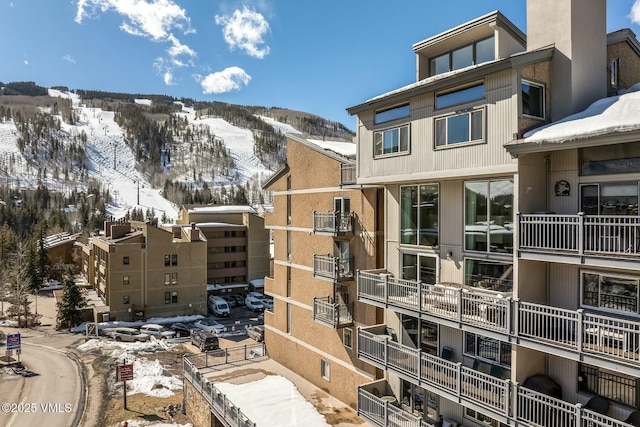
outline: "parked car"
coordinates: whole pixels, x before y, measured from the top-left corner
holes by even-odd
[[[264,338],[264,326],[262,325],[246,325],[246,330],[248,337],[253,339],[257,341],[258,342],[262,342]]]
[[[263,305],[264,305],[266,310],[273,311],[274,307],[274,303],[273,299],[269,298],[263,298],[262,301]]]
[[[236,305],[239,306],[244,306],[245,304],[245,297],[242,296],[242,295],[232,294],[234,295],[229,295],[229,297],[234,299],[236,301]]]
[[[161,325],[157,324],[146,324],[140,327],[140,331],[154,337],[158,339],[165,339],[174,338],[176,335],[176,331],[167,328]]]
[[[208,305],[209,311],[213,314],[217,316],[226,317],[230,315],[230,309],[228,304],[224,298],[216,296],[208,296]]]
[[[264,303],[263,305],[262,299],[257,298],[254,296],[248,295],[245,300],[245,304],[250,310],[255,311],[263,311],[265,308]]]
[[[202,351],[214,350],[219,348],[219,342],[218,338],[215,334],[202,330],[198,330],[193,332],[191,336],[191,343],[197,347]]]
[[[116,341],[133,342],[142,342],[149,341],[150,337],[148,334],[140,332],[139,330],[132,328],[121,327],[123,328],[118,328],[113,331],[113,336]]]
[[[198,330],[198,329],[194,324],[193,322],[175,322],[177,323],[173,323],[170,327],[173,331],[175,331],[178,336],[190,336],[193,330]]]
[[[259,292],[253,291],[251,292],[250,292],[246,295],[247,297],[250,296],[260,299],[266,298],[265,297],[265,295]]]
[[[236,300],[234,297],[230,296],[223,296],[222,298],[226,301],[229,307],[229,308],[233,308],[237,306],[238,305]]]
[[[227,330],[226,326],[225,326],[213,319],[205,318],[206,319],[201,319],[194,322],[194,325],[198,328],[204,330],[208,332],[212,332],[218,334],[226,331]]]

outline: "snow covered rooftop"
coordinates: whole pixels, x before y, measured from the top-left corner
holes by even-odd
[[[200,223],[196,223],[196,226],[200,228],[227,228],[231,227],[240,228],[245,228],[245,226],[243,225],[234,224],[218,222],[204,222]],[[190,228],[188,225],[186,228]]]
[[[188,209],[188,213],[256,213],[255,209],[250,206],[226,205],[220,205],[218,206],[209,206],[193,207]]]
[[[610,134],[640,130],[640,82],[621,95],[601,99],[593,103],[585,110],[548,125],[535,129],[524,134],[524,143],[560,143]]]
[[[316,145],[325,150],[329,150],[341,155],[348,157],[356,156],[356,150],[357,146],[355,143],[346,141],[331,141],[312,139],[307,139],[307,141]]]

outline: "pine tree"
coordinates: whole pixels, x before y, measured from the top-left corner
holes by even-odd
[[[80,290],[73,280],[73,275],[71,270],[67,270],[63,279],[63,286],[64,284],[62,299],[57,305],[58,309],[57,321],[60,328],[67,327],[70,321],[72,326],[76,326],[82,322],[82,312],[86,305],[86,301]]]

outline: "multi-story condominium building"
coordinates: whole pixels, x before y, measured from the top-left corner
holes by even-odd
[[[443,417],[447,425],[626,426],[623,419],[639,426],[640,388],[640,225],[637,207],[640,185],[640,98],[634,93],[616,96],[640,80],[640,45],[629,29],[606,35],[604,0],[531,0],[527,2],[527,36],[497,11],[415,44],[417,82],[347,109],[357,117],[357,185],[384,188],[372,209],[384,216],[383,260],[373,269],[361,268],[356,277],[358,302],[385,310],[377,326],[357,326],[352,348],[358,359],[378,368],[376,380],[358,387],[358,411],[360,416],[379,426],[427,426]],[[282,334],[271,326],[268,347]],[[275,312],[275,325],[291,318]],[[276,215],[286,209],[276,204]],[[297,260],[296,246],[289,255]]]
[[[207,313],[206,288],[206,258],[207,240],[195,225],[159,227],[154,223],[128,222],[105,222],[103,234],[91,237],[88,244],[82,246],[82,270],[88,282],[107,306],[100,309],[100,317],[95,321],[144,319],[157,316],[170,316]]]
[[[263,217],[259,215],[255,209],[249,206],[184,205],[178,213],[177,224],[195,224],[205,237],[207,241],[206,276],[206,283],[213,284],[247,283],[255,279],[262,279],[269,273],[270,253],[270,240],[269,231],[265,229]]]
[[[377,211],[382,193],[375,187],[355,187],[355,145],[352,141],[328,141],[290,133],[287,137],[287,163],[264,184],[263,188],[273,192],[274,210],[266,215],[266,226],[273,233],[274,247],[273,276],[265,278],[265,292],[274,297],[274,310],[265,312],[265,340],[270,357],[340,400],[355,407],[357,399],[357,385],[371,382],[375,377],[375,367],[356,358],[355,327],[378,324],[382,310],[356,301],[356,270],[375,268],[382,253],[382,212]]]

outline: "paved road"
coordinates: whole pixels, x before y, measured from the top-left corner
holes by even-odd
[[[79,403],[81,396],[81,383],[76,366],[72,360],[62,351],[23,342],[22,347],[21,361],[38,376],[26,377],[15,375],[0,375],[0,426],[9,427],[36,426],[59,427],[66,427],[72,425],[76,411],[80,410]]]

